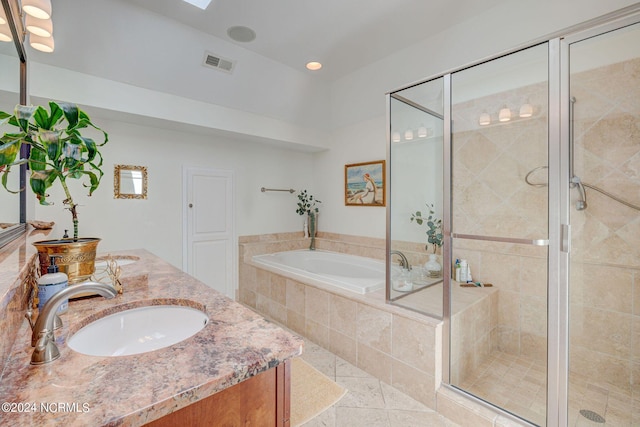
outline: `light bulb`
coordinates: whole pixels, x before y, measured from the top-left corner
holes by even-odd
[[[491,123],[491,119],[490,115],[486,112],[483,112],[479,117],[479,125],[484,126],[488,125]]]
[[[506,104],[499,112],[499,121],[502,122],[506,122],[511,120],[511,113],[510,109],[506,107]]]
[[[13,41],[12,40],[12,35],[9,27],[7,23],[3,24],[0,24],[0,41],[7,42]]]
[[[316,71],[322,68],[322,64],[319,62],[315,61],[311,61],[306,64],[306,68],[312,71]]]
[[[412,140],[414,135],[413,136],[413,131],[409,129],[410,130],[406,130],[404,136],[406,141]]]
[[[24,12],[36,18],[43,19],[47,19],[51,17],[52,8],[51,7],[51,0],[22,0],[22,7]]]
[[[54,51],[54,41],[53,37],[44,37],[38,36],[34,34],[29,34],[29,40],[31,47],[35,49],[46,53],[50,53]]]
[[[527,102],[521,106],[519,113],[519,117],[524,118],[532,117],[533,113],[533,109],[532,105]]]
[[[428,130],[425,126],[421,124],[421,125],[418,129],[417,134],[419,138],[426,138],[428,134]]]
[[[25,26],[28,31],[33,34],[43,37],[52,37],[53,27],[51,19],[42,19],[36,18],[30,15],[27,15],[25,21]]]
[[[391,138],[394,143],[400,142],[401,138],[401,136],[399,132],[393,132]]]

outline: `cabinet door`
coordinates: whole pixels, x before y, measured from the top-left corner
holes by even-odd
[[[189,427],[233,427],[240,426],[263,427],[289,427],[290,408],[290,361],[286,362],[235,385],[152,422],[146,425],[150,427],[172,427],[176,426]]]

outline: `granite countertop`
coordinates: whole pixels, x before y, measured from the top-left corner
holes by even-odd
[[[111,300],[98,297],[69,302],[69,311],[61,316],[64,326],[54,334],[62,357],[57,360],[40,366],[29,365],[32,349],[30,345],[31,332],[26,318],[21,327],[0,380],[0,402],[16,403],[12,407],[5,404],[0,412],[0,425],[5,426],[112,426],[139,426],[168,414],[301,354],[303,345],[302,339],[267,321],[256,313],[224,296],[145,250],[114,252],[115,257],[134,259],[134,263],[122,266],[121,280],[125,292]],[[210,320],[205,328],[190,338],[167,348],[137,355],[114,357],[87,356],[70,350],[65,343],[66,338],[96,317],[134,307],[166,303],[192,306],[206,312]],[[47,414],[43,408],[54,409]],[[8,408],[21,412],[7,412]]]

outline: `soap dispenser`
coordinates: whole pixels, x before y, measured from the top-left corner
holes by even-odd
[[[56,262],[56,258],[59,256],[50,256],[50,263],[47,269],[47,273],[38,279],[38,309],[41,310],[49,299],[55,294],[68,286],[68,277],[64,272],[59,272],[59,268]],[[58,314],[66,312],[68,308],[68,300],[65,300],[59,307],[57,312]]]

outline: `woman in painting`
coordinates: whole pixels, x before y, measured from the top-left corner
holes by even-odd
[[[376,203],[376,195],[377,187],[372,177],[367,173],[363,174],[363,179],[366,184],[364,190],[358,192],[352,196],[351,200],[355,203],[359,203],[364,204],[364,199],[370,194],[372,195],[371,204]]]

